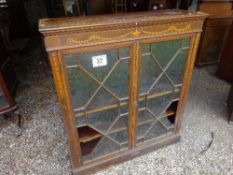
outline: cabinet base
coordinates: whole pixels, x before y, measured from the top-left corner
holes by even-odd
[[[102,159],[88,164],[77,167],[73,169],[73,174],[76,175],[86,175],[97,171],[105,168],[111,165],[111,166],[117,164],[121,163],[121,162],[129,160],[141,155],[142,155],[160,148],[166,146],[170,145],[179,141],[181,137],[180,134],[173,134],[168,136],[167,136],[159,140],[151,142],[146,142],[148,143],[139,146],[133,149],[120,152],[119,152],[115,155],[111,157]]]

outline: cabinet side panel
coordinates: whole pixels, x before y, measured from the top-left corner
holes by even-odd
[[[69,144],[70,144],[72,163],[74,168],[81,164],[82,162],[80,152],[80,146],[78,141],[78,137],[76,129],[74,126],[74,122],[71,115],[69,111],[69,108],[67,102],[69,97],[67,95],[67,88],[65,84],[64,75],[62,74],[66,73],[64,71],[59,60],[59,56],[57,52],[51,52],[53,53],[49,53],[49,57],[52,68],[56,88],[57,92],[58,98],[61,108],[63,119],[68,137]]]
[[[186,65],[186,69],[184,76],[184,81],[180,97],[180,101],[177,110],[177,116],[178,116],[175,122],[176,129],[176,133],[178,133],[180,130],[183,116],[185,104],[186,103],[189,90],[190,83],[192,76],[193,69],[196,56],[197,51],[200,38],[200,33],[196,33],[192,38],[192,40],[191,42],[189,54],[188,61]]]

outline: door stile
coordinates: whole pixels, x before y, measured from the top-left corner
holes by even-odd
[[[139,68],[141,57],[141,48],[139,41],[136,41],[132,48],[131,52],[132,58],[131,56],[130,71],[130,76],[129,95],[129,148],[134,148],[136,145],[137,132],[138,108],[139,88],[139,73],[140,69]]]

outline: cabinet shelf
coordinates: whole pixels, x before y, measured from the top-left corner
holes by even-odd
[[[171,109],[167,109],[169,110],[166,110],[165,115],[166,117],[170,116],[175,115],[175,111]]]
[[[92,140],[98,139],[102,137],[102,135],[93,129],[87,126],[84,126],[80,127],[77,129],[79,134],[81,144],[82,143],[90,142]]]
[[[77,128],[78,134],[79,134],[81,150],[82,150],[82,154],[83,156],[86,155],[90,154],[92,152],[96,145],[99,141],[101,139],[102,135],[95,130],[91,128],[88,126],[84,126]]]
[[[102,137],[102,135],[98,132],[91,128],[87,126],[80,126],[78,129],[80,140],[80,142],[85,143],[92,140],[97,139]],[[126,130],[127,130],[128,122],[128,120],[122,120],[122,122],[117,125],[114,125],[113,129],[107,134],[112,134]],[[138,125],[140,126],[151,122],[154,121],[154,118],[148,116],[150,115],[146,114],[142,114],[144,115],[139,115],[138,121]],[[159,119],[175,115],[175,109],[171,107],[173,105],[171,105]],[[128,115],[125,115],[123,116],[120,117],[127,117],[128,119]],[[144,108],[143,110],[145,110]],[[104,122],[103,120],[102,122]]]
[[[127,105],[128,102],[127,101],[123,101],[118,104],[117,103],[115,104],[107,105],[93,109],[87,110],[84,112],[84,110],[79,110],[79,111],[75,109],[74,112],[75,112],[75,116],[78,117],[82,116],[86,114],[90,114],[103,111],[106,110],[112,109],[118,107],[120,104],[120,106],[124,106]],[[157,93],[149,95],[148,96],[148,97],[146,98],[151,99],[161,96],[179,92],[179,89],[175,89],[174,91],[166,91],[161,93]],[[139,100],[139,102],[144,100],[144,97],[140,97]]]
[[[178,102],[178,100],[174,101],[173,101],[167,109],[165,113],[165,118],[163,117],[162,121],[166,126],[169,130],[169,127],[173,127],[171,126],[173,125],[175,121],[176,113],[178,105],[179,100]]]
[[[145,125],[143,124],[147,124],[154,121],[156,119],[152,118],[148,118],[148,116],[144,115],[140,115],[138,121],[138,126]],[[167,118],[166,117],[170,118],[168,117],[173,116],[175,115],[175,111],[170,108],[168,108],[163,116],[157,119]],[[127,129],[127,127],[121,125],[121,127],[116,128],[109,132],[109,134],[114,134],[112,133],[120,132]]]
[[[90,154],[98,143],[100,139],[99,137],[98,139],[92,140],[88,142],[84,143],[80,143],[82,155],[83,156]]]

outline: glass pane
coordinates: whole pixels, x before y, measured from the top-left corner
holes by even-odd
[[[151,44],[143,44],[142,47],[142,54],[150,54],[151,52]]]
[[[69,66],[78,65],[79,64],[78,60],[79,54],[68,54],[70,55],[65,55],[65,59],[64,60],[66,65]]]
[[[172,41],[165,41],[151,44],[152,49],[152,53],[153,55],[157,60],[162,67],[168,66],[167,65],[168,63],[175,54],[180,48],[181,42],[181,40],[174,40]]]
[[[117,51],[115,50],[110,50],[108,51],[100,52],[82,53],[80,55],[80,65],[82,66],[89,72],[98,80],[101,81],[106,77],[108,72],[110,71],[114,64],[116,64],[117,58]],[[93,67],[93,63],[92,58],[98,56],[102,56],[104,55],[106,56],[106,60],[107,64],[106,66]]]
[[[190,43],[190,38],[185,38],[184,40],[183,38],[182,47],[184,48],[185,47],[189,47]]]
[[[151,125],[153,126],[148,129],[150,130],[147,130],[147,134],[145,135],[144,139],[147,140],[163,135],[167,133],[167,131],[166,127],[161,124],[161,122],[157,121]]]
[[[120,108],[120,113],[123,114],[128,113],[128,102],[125,103],[127,104],[122,105]]]
[[[119,118],[113,126],[110,131],[110,133],[115,133],[119,131],[126,130],[128,130],[128,115],[126,115],[119,117]]]
[[[174,122],[169,119],[169,117],[164,117],[159,120],[165,125],[165,126],[169,128],[173,126],[174,126]]]
[[[143,142],[144,140],[144,136],[148,130],[152,125],[152,122],[148,123],[146,123],[142,125],[139,125],[137,129],[137,143]]]
[[[146,106],[146,97],[144,97],[146,96],[142,97],[139,99],[138,106],[139,109],[147,107]]]
[[[157,118],[153,115],[147,110],[140,110],[138,114],[138,123],[139,125],[143,125],[145,123],[149,123]]]
[[[161,73],[162,72],[158,66],[150,55],[146,56],[142,56],[141,66],[140,71],[140,93],[146,93]]]
[[[101,88],[90,102],[90,104],[88,104],[87,109],[91,109],[98,108],[98,107],[110,105],[115,104],[119,101],[118,100],[108,92],[102,88]],[[102,100],[105,99],[107,100]]]
[[[100,112],[94,113],[87,115],[88,120],[88,124],[94,128],[102,132],[107,132],[107,131],[118,116],[118,110],[117,108],[113,108],[115,109],[105,110]]]
[[[89,99],[93,94],[97,88],[98,86],[98,84],[85,73],[79,68],[71,68],[73,69],[68,69],[68,71],[67,71],[70,83],[71,95],[72,97],[73,107],[76,108],[84,107],[87,102]]]
[[[168,92],[173,90],[173,86],[169,79],[168,79],[164,74],[152,88],[150,91],[150,94],[158,94],[164,92]]]
[[[173,100],[172,95],[168,94],[170,95],[156,97],[151,99],[148,99],[147,104],[148,109],[152,111],[154,115],[158,116],[157,117],[161,116],[161,114],[165,111],[168,106],[172,101]]]
[[[121,149],[121,146],[117,144],[112,140],[106,137],[104,137],[104,138],[100,140],[100,141],[97,145],[93,151],[90,156],[91,156],[92,159],[94,159],[102,156],[106,154],[114,152]]]
[[[172,63],[169,67],[167,71],[168,76],[172,79],[173,83],[176,85],[182,84],[184,71],[186,63],[186,61],[188,54],[188,49],[184,49],[186,50],[181,50],[179,54]]]
[[[87,117],[83,116],[79,117],[81,116],[77,117],[76,118],[76,123],[78,127],[86,126],[88,122]]]
[[[181,90],[180,88],[176,88],[174,93],[173,96],[174,99],[179,99],[180,98],[180,94]]]
[[[123,143],[128,143],[128,131],[126,130],[121,130],[123,131],[116,132],[110,135],[113,139],[120,143],[120,145],[125,144]]]
[[[118,64],[114,70],[108,78],[105,84],[106,87],[112,92],[120,98],[126,98],[128,97],[128,93],[129,75],[129,59],[123,59],[125,60],[120,60]]]
[[[121,58],[130,57],[130,49],[128,48],[120,48],[119,51],[119,57]]]

